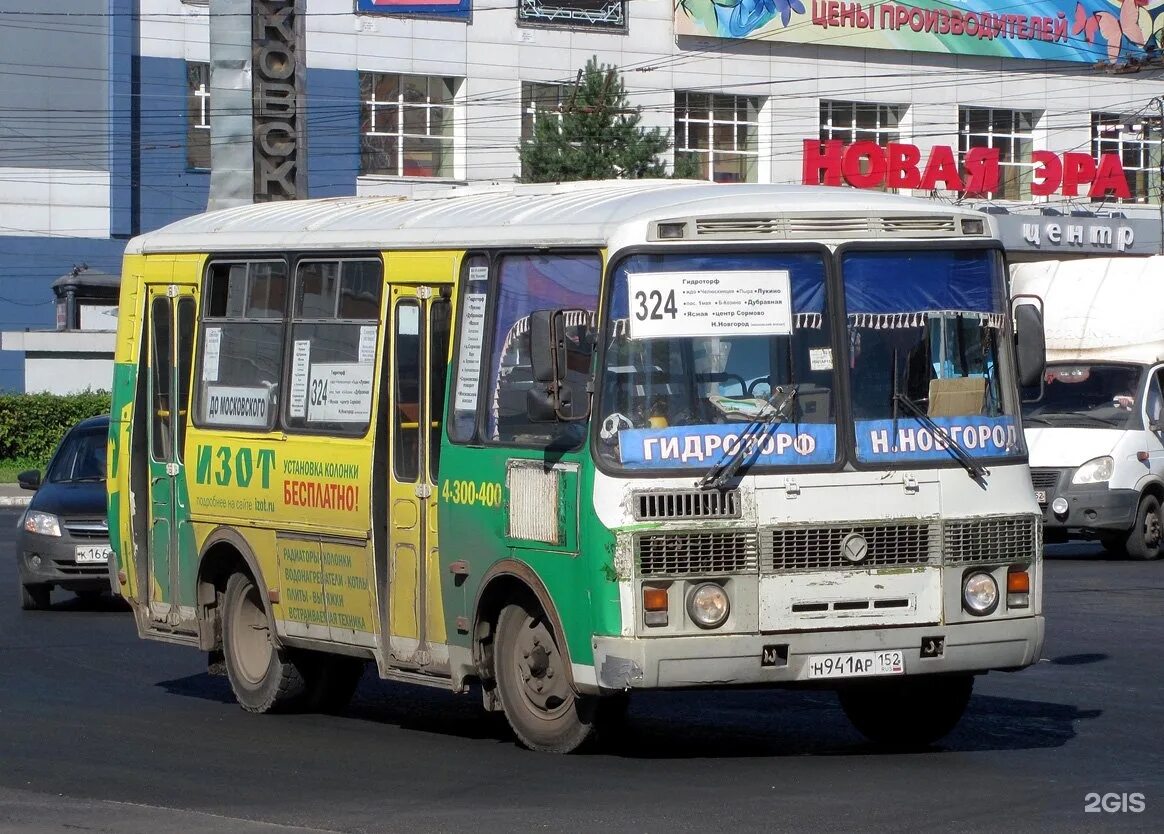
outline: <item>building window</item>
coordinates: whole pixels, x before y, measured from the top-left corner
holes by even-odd
[[[456,78],[376,73],[360,73],[361,103],[361,174],[415,177],[454,177],[453,105],[461,80]]]
[[[571,85],[531,82],[522,82],[521,123],[521,142],[523,146],[533,138],[536,124],[541,119],[549,117],[560,121],[564,103],[568,100],[573,88]],[[526,167],[523,159],[522,164],[522,179],[526,177]]]
[[[1160,199],[1161,132],[1159,118],[1127,117],[1106,113],[1093,113],[1091,117],[1091,152],[1098,165],[1101,155],[1116,154],[1120,158],[1131,195],[1131,199],[1124,199],[1119,202],[1152,202]],[[1097,200],[1111,201],[1117,198],[1100,196]]]
[[[1038,116],[1035,112],[979,108],[959,108],[959,162],[963,163],[967,152],[974,148],[995,148],[999,150],[999,184],[997,190],[981,196],[993,199],[1026,200],[1031,198],[1033,132]]]
[[[209,64],[198,62],[187,62],[188,97],[186,141],[187,153],[187,167],[195,169],[211,169],[210,93]]]
[[[841,140],[846,146],[859,141],[872,141],[882,146],[901,140],[899,127],[905,112],[905,106],[858,102],[836,101],[821,101],[820,106],[820,141]]]
[[[675,95],[675,117],[674,134],[676,170],[682,175],[694,175],[717,182],[757,182],[759,113],[763,99],[756,97],[677,91]]]
[[[843,101],[820,101],[820,141],[839,140],[847,146],[859,141],[871,141],[883,147],[901,140],[900,124],[904,118],[906,107],[898,105]],[[861,173],[867,173],[870,162],[863,159],[861,163]],[[878,190],[887,190],[882,184]]]

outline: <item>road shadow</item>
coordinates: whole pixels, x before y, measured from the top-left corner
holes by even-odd
[[[616,738],[613,753],[632,758],[689,758],[869,755],[1025,750],[1062,747],[1076,736],[1076,721],[1097,719],[1101,710],[1080,710],[1075,705],[982,695],[973,697],[967,711],[953,732],[926,750],[894,751],[867,742],[848,722],[833,692],[761,691],[743,693],[646,693],[636,697],[623,732]],[[705,711],[698,710],[700,698],[715,706]]]
[[[122,598],[105,593],[95,596],[79,596],[73,593],[55,589],[52,593],[52,601],[49,608],[43,610],[59,612],[114,613],[127,613],[131,611],[129,604]]]
[[[1082,654],[1065,655],[1050,659],[1050,663],[1057,665],[1069,666],[1082,665],[1087,665],[1102,662],[1110,658],[1110,655],[1106,653],[1080,653]]]
[[[605,733],[603,740],[589,754],[648,759],[695,759],[798,756],[883,755],[891,752],[865,741],[846,719],[833,692],[824,691],[747,689],[743,690],[636,693],[624,719]],[[483,711],[479,691],[462,696],[423,687],[381,681],[368,670],[350,706],[336,720],[364,721],[419,732],[468,739],[513,743],[513,737],[502,715]],[[1062,747],[1075,737],[1077,722],[1096,719],[1102,710],[1082,710],[1070,704],[980,695],[973,697],[964,718],[951,734],[923,752],[934,753],[1026,750]],[[158,683],[170,694],[226,703],[234,701],[227,678],[201,674]]]

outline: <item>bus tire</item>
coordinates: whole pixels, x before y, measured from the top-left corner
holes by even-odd
[[[595,729],[596,699],[580,697],[572,688],[566,667],[550,622],[536,605],[511,604],[502,609],[498,620],[494,656],[494,673],[503,711],[512,730],[521,744],[529,749],[542,752],[567,753],[576,750],[591,737]]]
[[[953,675],[925,675],[905,678],[873,680],[852,684],[838,690],[838,696],[843,710],[856,729],[873,743],[896,748],[916,748],[928,746],[949,733],[962,717],[971,697],[974,679],[971,674]]]
[[[1146,494],[1140,500],[1135,523],[1127,535],[1125,549],[1129,557],[1136,560],[1152,560],[1160,557],[1162,550],[1162,537],[1164,537],[1164,521],[1161,517],[1161,503],[1154,495]]]
[[[237,571],[228,580],[224,597],[223,650],[227,674],[236,699],[245,710],[256,713],[264,713],[297,705],[306,693],[306,682],[301,665],[294,654],[278,647],[272,642],[269,621],[257,586],[249,575]]]
[[[311,711],[327,713],[340,713],[346,708],[354,694],[364,673],[366,662],[357,658],[313,652],[313,656],[306,672],[307,682],[305,697],[305,708]]]

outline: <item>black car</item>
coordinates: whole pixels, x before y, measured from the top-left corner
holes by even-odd
[[[83,420],[68,431],[55,452],[42,482],[39,471],[31,470],[18,474],[21,487],[37,490],[18,525],[17,547],[22,607],[27,610],[48,608],[53,586],[87,597],[94,597],[109,589],[108,564],[111,552],[106,513],[106,446],[109,418],[105,415]]]

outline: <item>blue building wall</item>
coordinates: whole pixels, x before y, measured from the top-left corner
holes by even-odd
[[[307,83],[308,175],[310,198],[355,195],[360,161],[360,144],[359,131],[360,109],[358,72],[316,69],[308,71]]]
[[[185,62],[177,59],[140,57],[140,125],[137,132],[139,163],[137,198],[140,208],[137,225],[140,232],[150,231],[206,209],[210,178],[209,170],[188,170],[186,148],[187,93],[187,75]]]
[[[127,238],[205,210],[209,191],[210,172],[186,168],[187,69],[183,60],[131,56],[123,52],[128,33],[119,29],[110,35],[111,64],[110,105],[110,200],[111,240],[41,236],[13,237],[0,236],[0,330],[42,329],[55,327],[55,301],[51,283],[79,263],[112,274],[120,274],[120,262]],[[309,197],[354,195],[359,167],[359,74],[345,71],[309,70],[307,82],[308,169]],[[23,353],[0,350],[0,391],[24,389]],[[135,78],[140,85],[140,96],[132,93]]]
[[[51,288],[53,282],[70,271],[73,266],[85,263],[92,269],[118,275],[125,241],[113,239],[50,238],[39,236],[2,236],[0,240],[0,330],[51,329],[55,327],[55,297]],[[0,352],[0,391],[24,391],[24,353],[4,350]],[[94,381],[94,388],[109,388],[110,384]]]

